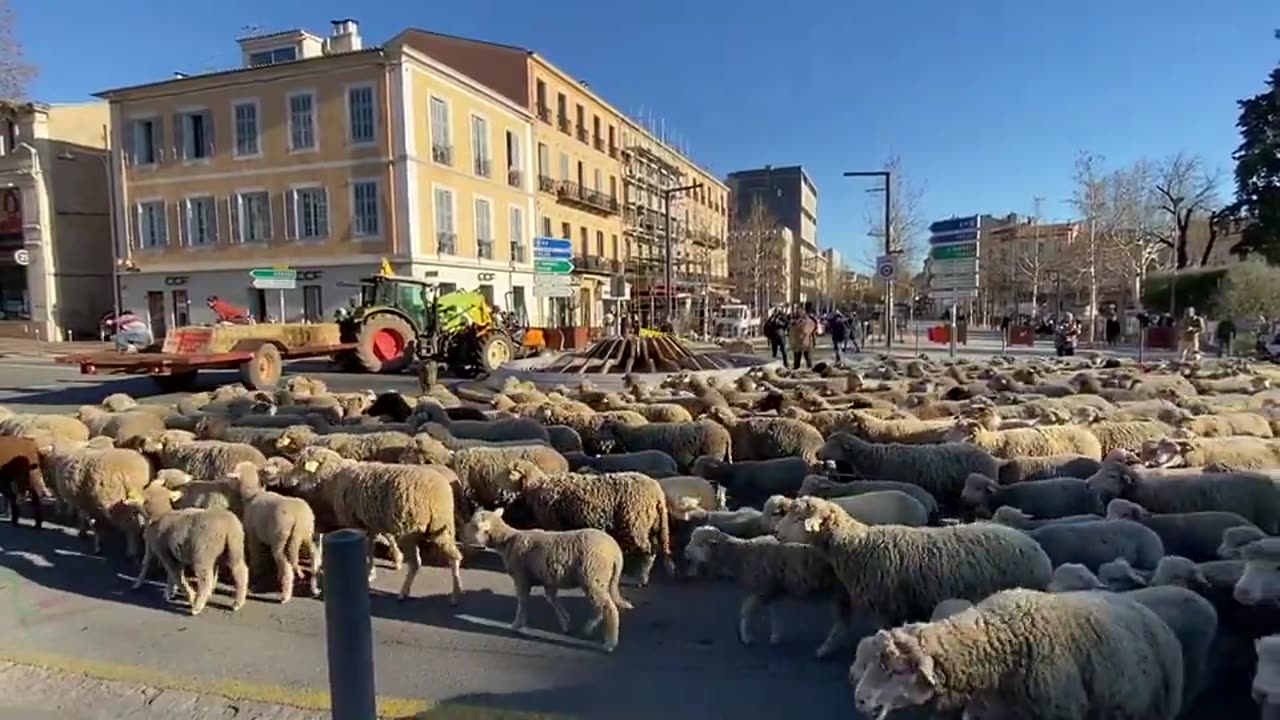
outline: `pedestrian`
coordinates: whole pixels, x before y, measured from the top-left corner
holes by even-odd
[[[783,366],[787,368],[786,339],[786,333],[787,321],[780,311],[775,310],[766,322],[764,327],[764,331],[770,345],[772,359],[781,359]]]
[[[828,332],[831,338],[834,349],[834,359],[837,364],[841,363],[841,350],[847,341],[848,337],[848,328],[844,317],[837,311],[831,315],[827,322]]]
[[[1221,319],[1218,324],[1215,332],[1218,348],[1218,357],[1222,358],[1230,356],[1231,352],[1231,346],[1237,333],[1237,331],[1234,321],[1229,317]]]
[[[1105,320],[1105,336],[1107,345],[1113,347],[1117,345],[1121,331],[1121,324],[1114,310],[1109,312]]]
[[[114,341],[117,350],[123,352],[137,352],[154,343],[154,337],[150,328],[145,320],[131,311],[125,309],[114,319],[109,318],[106,323],[115,328]]]
[[[1180,355],[1181,361],[1197,361],[1200,357],[1200,338],[1205,329],[1205,320],[1197,314],[1194,307],[1188,307],[1182,325],[1182,349]]]
[[[605,336],[610,338],[615,336],[615,316],[612,310],[607,310],[603,316],[604,332]]]
[[[797,312],[788,325],[788,332],[794,363],[794,369],[799,369],[802,359],[806,368],[812,368],[812,357],[811,353],[817,333],[817,322],[811,311],[812,303],[806,303],[804,310]]]

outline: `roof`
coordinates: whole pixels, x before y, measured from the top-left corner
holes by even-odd
[[[330,55],[323,55],[267,65],[234,68],[226,70],[197,74],[155,82],[109,89],[94,93],[95,97],[110,100],[123,93],[146,89],[155,89],[189,82],[195,80],[203,80],[213,78],[228,77],[286,67],[295,67],[310,63],[315,64],[363,55],[383,55],[385,50],[380,46],[376,46],[354,51]]]
[[[302,28],[294,28],[273,32],[247,35],[236,38],[237,42],[265,40],[292,35],[299,34],[315,38],[321,37]]]

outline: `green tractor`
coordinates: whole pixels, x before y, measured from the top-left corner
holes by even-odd
[[[395,373],[405,371],[415,359],[423,363],[442,364],[459,374],[492,373],[515,356],[520,343],[512,337],[518,330],[510,327],[493,309],[482,293],[460,290],[442,293],[434,281],[394,275],[376,275],[359,281],[360,299],[358,306],[339,321],[342,341],[355,343],[357,347],[339,360],[349,367],[373,373]]]

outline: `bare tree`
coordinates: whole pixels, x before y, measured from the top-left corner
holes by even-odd
[[[898,264],[903,268],[913,267],[921,258],[920,247],[923,231],[926,225],[921,209],[924,192],[923,186],[913,184],[904,171],[901,158],[895,155],[889,158],[884,167],[891,175],[891,192],[889,212],[891,250],[898,254]],[[883,198],[878,198],[879,202],[874,205],[875,210],[868,213],[868,221],[871,227],[869,234],[884,240],[884,224]],[[871,258],[882,254],[883,244],[876,246]]]
[[[729,241],[729,265],[736,292],[742,299],[752,299],[758,312],[762,313],[786,297],[786,275],[783,271],[789,259],[781,225],[774,216],[762,198],[756,197],[751,204],[748,215],[731,229]]]
[[[1099,292],[1107,250],[1107,240],[1113,236],[1114,220],[1109,195],[1112,179],[1104,172],[1102,156],[1082,151],[1076,160],[1074,177],[1077,186],[1071,201],[1083,216],[1083,230],[1059,262],[1058,272],[1063,275],[1074,275],[1088,290],[1089,299],[1087,315],[1090,341],[1096,339],[1097,312]]]
[[[1207,171],[1201,158],[1178,152],[1160,165],[1154,188],[1160,203],[1160,210],[1167,215],[1167,223],[1161,236],[1162,243],[1172,251],[1174,271],[1184,269],[1191,263],[1188,245],[1189,229],[1196,214],[1210,215],[1217,199],[1218,174]]]
[[[1031,288],[1031,305],[1034,315],[1039,306],[1039,297],[1042,280],[1049,269],[1050,258],[1044,251],[1044,243],[1040,234],[1042,197],[1036,197],[1033,201],[1033,219],[1032,240],[1028,245],[1015,235],[1013,265],[1013,270],[1019,280],[1025,279]],[[1017,299],[1015,294],[1014,303],[1016,308]],[[1015,288],[1022,283],[1017,282]]]
[[[0,101],[17,101],[25,99],[27,87],[36,74],[36,68],[25,60],[22,46],[16,35],[16,16],[7,0],[0,0]]]
[[[1118,169],[1108,175],[1108,211],[1110,215],[1110,236],[1107,243],[1114,252],[1115,263],[1111,265],[1119,285],[1127,285],[1136,306],[1140,305],[1146,278],[1149,272],[1157,267],[1165,247],[1165,236],[1160,231],[1163,213],[1160,207],[1160,196],[1154,191],[1156,170],[1148,160],[1140,159],[1127,168]]]

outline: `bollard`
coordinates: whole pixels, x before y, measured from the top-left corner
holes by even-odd
[[[325,534],[323,541],[323,591],[325,614],[328,671],[332,720],[376,720],[376,709],[371,620],[366,546],[367,536],[361,531],[346,529]]]

